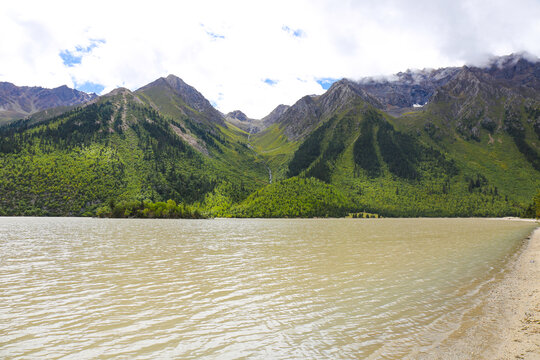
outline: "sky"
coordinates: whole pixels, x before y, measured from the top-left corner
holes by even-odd
[[[426,0],[316,0],[212,1],[208,0],[174,1],[101,1],[32,1],[4,1],[0,9],[0,81],[8,81],[20,86],[40,86],[53,88],[64,84],[84,91],[104,94],[120,86],[134,90],[160,77],[174,74],[196,88],[220,111],[225,112],[240,109],[251,118],[261,118],[280,104],[292,104],[305,95],[323,93],[336,79],[388,75],[409,69],[435,68],[447,66],[478,65],[486,62],[489,57],[524,52],[540,57],[540,0],[452,0],[448,1]]]

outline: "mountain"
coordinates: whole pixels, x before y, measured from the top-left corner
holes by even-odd
[[[0,123],[23,118],[43,110],[82,104],[95,98],[96,94],[89,94],[63,86],[52,89],[48,89],[40,87],[20,87],[8,82],[0,82]]]
[[[227,119],[234,120],[242,122],[248,122],[252,120],[253,119],[248,118],[243,112],[239,110],[234,110],[236,111],[229,112],[226,116]]]
[[[134,92],[121,88],[98,98],[90,104],[70,110],[52,118],[37,122],[22,120],[0,128],[0,215],[73,215],[114,213],[127,205],[148,199],[155,202],[170,199],[186,204],[205,201],[206,197],[215,192],[237,202],[268,182],[268,173],[261,159],[247,146],[244,133],[226,128],[217,110],[208,108],[206,99],[190,87],[172,87],[164,78]],[[216,194],[210,200],[215,208],[220,198]]]
[[[529,54],[511,54],[513,55],[504,56],[492,59],[488,66],[484,71],[491,75],[494,79],[513,86],[521,86],[540,90],[540,66],[539,59]]]
[[[235,110],[225,115],[225,119],[227,123],[231,124],[245,131],[249,134],[254,133],[261,131],[264,127],[264,123],[260,120],[248,118],[243,112],[239,110]]]
[[[263,123],[265,128],[268,127],[278,121],[279,119],[283,114],[290,106],[282,104],[280,104],[273,110],[267,115],[261,119]]]
[[[491,142],[495,134],[508,134],[522,151],[530,153],[539,147],[533,139],[540,135],[540,119],[538,110],[540,102],[540,61],[532,62],[522,57],[514,55],[493,60],[491,64],[484,68],[464,66],[443,86],[437,89],[429,103],[425,107],[422,118],[432,117],[429,121],[422,124],[427,132],[432,136],[440,140],[444,136],[452,138],[457,136],[479,142],[488,134]],[[530,139],[531,150],[524,150],[525,143],[519,139]],[[540,166],[532,155],[528,157],[539,171]]]
[[[376,107],[382,107],[380,101],[366,91],[358,84],[345,78],[333,84],[324,94],[318,96],[312,95],[303,97],[293,105],[283,111],[281,115],[274,121],[283,131],[289,140],[295,141],[304,137],[308,134],[322,122],[328,119],[331,115],[348,107],[356,101],[360,101]]]
[[[118,214],[131,217],[130,209],[143,209],[146,199],[163,203],[157,207],[165,209],[167,199],[192,206],[207,216],[259,217],[340,216],[349,213],[378,214],[384,216],[505,216],[522,214],[540,187],[540,117],[539,62],[527,56],[513,55],[494,59],[485,65],[433,70],[406,71],[391,78],[355,81],[346,79],[335,82],[323,95],[303,97],[290,107],[280,106],[262,120],[250,119],[238,109],[225,115],[214,109],[201,93],[173,75],[159,79],[135,91],[118,89],[87,104],[39,121],[22,120],[0,128],[0,215],[67,215]]]
[[[441,69],[427,69],[415,71],[411,70],[398,73],[389,79],[375,79],[371,78],[361,79],[358,83],[360,87],[374,96],[383,104],[383,110],[395,114],[399,114],[401,109],[408,109],[425,105],[432,96],[436,89],[446,84],[460,70],[457,68],[445,68]]]
[[[151,83],[142,87],[135,92],[144,102],[162,113],[172,117],[186,117],[203,124],[215,124],[224,125],[224,117],[219,111],[215,109],[205,97],[193,87],[187,84],[181,79],[174,75],[170,75],[158,79]]]
[[[361,209],[386,215],[411,216],[499,215],[520,212],[540,186],[540,107],[538,86],[540,62],[518,55],[495,59],[485,67],[467,66],[434,70],[408,71],[390,79],[353,81],[344,79],[336,83],[324,95],[304,97],[281,115],[274,124],[254,138],[255,148],[263,154],[275,173],[287,177],[314,177],[335,187],[346,194]]]

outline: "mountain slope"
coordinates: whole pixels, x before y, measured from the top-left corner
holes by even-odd
[[[249,134],[256,133],[260,131],[264,128],[264,123],[260,120],[252,119],[247,117],[243,112],[239,110],[235,110],[225,115],[225,119],[227,123],[231,124],[245,131]]]
[[[63,86],[52,89],[48,89],[40,87],[19,87],[7,82],[0,82],[0,123],[24,118],[42,110],[81,104],[89,101],[95,98],[96,94],[89,94]]]
[[[382,107],[382,104],[374,97],[361,88],[358,84],[347,79],[343,79],[333,84],[324,94],[317,96],[305,96],[284,111],[275,122],[291,142],[302,139],[323,122],[336,113],[353,106],[357,102],[369,104],[378,107]]]
[[[422,75],[403,74],[393,83],[388,81],[354,84],[345,80],[320,97],[305,97],[284,113],[277,123],[254,138],[260,152],[266,154],[268,162],[285,168],[284,176],[315,177],[335,186],[353,199],[361,209],[388,215],[411,216],[426,215],[435,216],[519,214],[540,186],[540,106],[536,89],[539,63],[509,56],[485,68],[466,67],[424,71]],[[412,101],[425,101],[425,106],[413,112],[409,111]],[[366,96],[353,90],[357,88],[376,90],[374,95]],[[387,115],[389,106],[395,107],[401,116],[397,118]],[[365,100],[376,97],[378,102]]]
[[[386,216],[500,216],[520,213],[523,199],[507,182],[513,180],[501,173],[491,174],[484,174],[466,163],[455,161],[455,157],[421,138],[400,131],[392,124],[393,120],[374,108],[360,106],[342,114],[334,116],[305,138],[294,152],[287,166],[287,176],[319,179],[333,186],[351,199],[356,211],[382,214]],[[534,181],[529,178],[530,186],[534,189]]]
[[[267,171],[251,150],[228,130],[215,125],[215,135],[208,133],[203,127],[208,126],[186,117],[178,119],[162,114],[144,103],[138,94],[125,89],[117,89],[94,103],[65,113],[54,118],[37,123],[22,121],[0,129],[0,213],[7,215],[72,215],[93,214],[100,207],[122,201],[141,201],[145,199],[160,201],[171,199],[185,203],[201,202],[217,185],[227,184],[227,195],[238,201],[267,182]],[[193,133],[193,138],[206,152],[190,144],[183,135]]]
[[[187,84],[181,79],[173,75],[170,75],[165,78],[160,78],[149,84],[142,87],[135,92],[144,102],[163,114],[176,118],[187,117],[197,122],[209,125],[215,124],[224,125],[224,119],[221,113],[215,109],[205,97],[193,87]]]
[[[510,77],[503,80],[497,78],[485,69],[464,67],[455,77],[444,86],[438,89],[422,112],[403,116],[395,123],[403,130],[418,134],[423,140],[448,152],[462,167],[482,174],[500,189],[505,189],[510,197],[523,204],[528,201],[540,184],[540,103],[538,93],[532,88],[515,81]],[[498,71],[505,72],[505,68]]]
[[[265,128],[268,127],[277,122],[284,113],[290,106],[282,104],[280,104],[273,110],[267,115],[263,118],[261,120],[263,123]]]
[[[210,216],[339,216],[349,212],[364,212],[386,216],[495,216],[520,215],[540,188],[540,119],[539,62],[517,56],[498,58],[484,68],[466,67],[403,73],[394,80],[359,82],[344,79],[335,83],[327,92],[319,96],[306,96],[290,107],[280,106],[262,121],[249,119],[238,110],[223,116],[199,92],[176,77],[161,78],[134,92],[118,89],[90,103],[50,118],[24,120],[0,128],[0,214],[69,215],[96,214],[97,209],[112,208],[115,202],[126,201],[141,209],[143,200],[163,201],[167,199],[190,204]],[[251,131],[255,122],[262,124],[263,132]],[[410,112],[412,101],[426,102]]]

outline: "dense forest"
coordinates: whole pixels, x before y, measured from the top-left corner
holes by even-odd
[[[43,123],[34,123],[22,121],[0,129],[0,215],[96,215],[99,209],[103,215],[103,206],[112,202],[116,203],[149,201],[156,204],[173,198],[184,206],[200,201],[219,184],[230,180],[227,172],[220,172],[210,161],[179,137],[173,130],[170,119],[165,118],[151,108],[130,104],[129,109],[123,108],[123,102],[112,99],[73,110]],[[189,126],[214,141],[205,142],[211,146],[225,146],[195,123]],[[245,198],[255,186],[241,186],[242,179],[230,178]],[[186,126],[185,122],[176,126]]]
[[[246,200],[230,208],[229,215],[235,217],[262,217],[266,218],[283,217],[342,217],[347,215],[353,207],[353,204],[338,190],[334,187],[314,178],[302,178],[295,177],[273,184],[269,185],[262,189],[257,191],[249,196]]]
[[[158,202],[154,203],[148,200],[140,201],[125,201],[116,203],[112,198],[108,204],[98,208],[96,211],[95,215],[99,217],[122,218],[179,218],[198,219],[206,217],[198,210],[198,208],[184,204],[176,204],[176,202],[170,199],[165,202]]]

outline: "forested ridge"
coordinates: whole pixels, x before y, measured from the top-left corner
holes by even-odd
[[[210,121],[208,115],[200,114],[181,99],[168,102],[169,93],[153,88],[137,95],[127,90],[103,97],[90,104],[75,108],[49,119],[25,119],[0,127],[0,215],[81,216],[163,218],[244,217],[340,217],[349,214],[376,214],[380,216],[535,216],[540,182],[537,142],[540,138],[540,125],[529,119],[540,116],[540,111],[534,102],[504,107],[497,116],[472,121],[470,116],[455,126],[439,114],[446,105],[440,101],[423,111],[396,119],[358,98],[321,119],[310,133],[295,141],[287,139],[279,122],[258,134],[251,134],[230,124]],[[482,125],[480,130],[473,126],[475,121]]]
[[[164,117],[151,108],[135,104],[129,104],[129,110],[121,98],[107,100],[76,109],[42,123],[22,121],[0,128],[0,215],[96,215],[99,208],[102,214],[118,215],[109,204],[142,203],[159,203],[168,200],[180,202],[185,210],[188,204],[200,203],[206,194],[222,183],[231,183],[243,199],[253,190],[254,184],[243,185],[243,180],[232,177],[215,166],[214,159],[208,159],[179,137],[171,128],[172,120]],[[186,121],[175,125],[180,128],[189,126],[191,130],[208,139],[204,145],[216,148],[216,153],[223,153],[222,148],[230,145],[225,140],[211,135],[203,126]],[[191,218],[194,210],[181,212]],[[111,208],[109,212],[103,210],[105,205]]]

